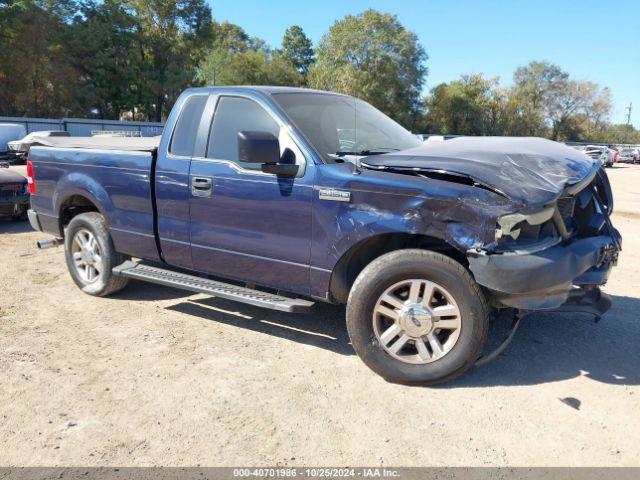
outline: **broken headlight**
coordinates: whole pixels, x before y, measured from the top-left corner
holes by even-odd
[[[518,212],[502,216],[498,218],[496,232],[496,243],[503,244],[513,242],[520,239],[522,241],[535,241],[545,234],[553,235],[554,231],[553,226],[550,222],[554,214],[555,209],[555,205],[551,205],[532,212]]]

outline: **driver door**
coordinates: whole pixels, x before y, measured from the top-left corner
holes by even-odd
[[[240,95],[219,95],[216,100],[216,106],[204,157],[192,157],[190,169],[190,237],[193,268],[207,273],[308,295],[311,231],[311,205],[314,169],[311,161],[307,161],[280,119],[269,110],[268,103]],[[237,136],[239,131],[264,131],[272,133],[279,139],[281,152],[288,150],[293,153],[302,173],[296,178],[281,178],[261,171],[259,165],[238,162]]]

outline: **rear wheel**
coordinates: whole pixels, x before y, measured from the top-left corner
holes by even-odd
[[[112,269],[128,258],[116,252],[103,216],[96,212],[89,212],[78,215],[71,220],[65,234],[65,255],[68,268],[72,278],[78,287],[88,294],[98,296],[105,296],[118,291],[125,287],[128,282],[127,278],[113,275]]]
[[[347,309],[347,326],[354,349],[366,365],[392,383],[431,385],[448,381],[468,370],[481,354],[487,335],[489,312],[484,295],[467,270],[455,260],[435,252],[411,249],[395,251],[380,257],[367,266],[356,279],[350,294]]]

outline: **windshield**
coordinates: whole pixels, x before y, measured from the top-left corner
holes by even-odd
[[[393,152],[421,145],[422,141],[391,119],[364,101],[348,96],[318,93],[281,93],[272,95],[276,101],[326,161],[330,163],[338,161],[351,160],[356,157]]]

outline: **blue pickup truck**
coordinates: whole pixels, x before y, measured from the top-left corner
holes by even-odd
[[[217,87],[188,89],[180,97],[168,119],[162,138],[46,138],[31,145],[28,161],[32,227],[56,237],[49,244],[64,243],[67,266],[76,285],[89,295],[104,296],[120,290],[133,278],[288,312],[307,312],[316,301],[346,304],[347,328],[355,351],[370,368],[389,381],[411,384],[433,384],[450,380],[474,365],[482,354],[491,316],[500,311],[575,310],[600,316],[610,307],[611,299],[598,288],[605,283],[621,248],[621,237],[611,224],[612,193],[605,171],[587,155],[561,144],[538,138],[457,138],[441,142],[423,142],[366,102],[336,93],[277,87]]]

